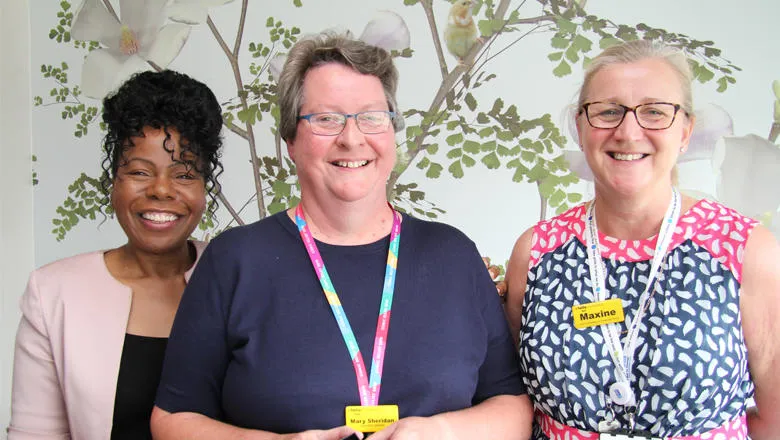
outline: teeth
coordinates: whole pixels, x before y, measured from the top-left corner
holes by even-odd
[[[640,154],[618,153],[613,153],[613,158],[617,160],[626,161],[631,161],[640,159],[645,155],[641,154]]]
[[[152,212],[147,212],[142,214],[143,218],[154,222],[161,223],[170,222],[175,221],[178,217],[177,215],[168,213]]]
[[[364,166],[369,162],[368,160],[365,160],[361,161],[336,161],[335,164],[336,165],[340,167],[352,168],[356,168]]]

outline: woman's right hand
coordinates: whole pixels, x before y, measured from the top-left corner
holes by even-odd
[[[305,431],[300,433],[281,435],[278,440],[343,440],[349,438],[354,435],[354,438],[363,439],[363,434],[354,430],[354,429],[345,425],[327,430],[313,430]]]
[[[363,434],[347,426],[341,426],[326,430],[310,430],[298,433],[288,434],[281,434],[265,431],[236,427],[208,417],[200,413],[186,412],[170,413],[165,410],[155,406],[151,416],[151,429],[154,438],[160,440],[211,440],[215,438],[224,439],[291,440],[344,440],[363,439]]]

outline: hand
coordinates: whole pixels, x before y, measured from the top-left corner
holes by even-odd
[[[448,440],[454,438],[448,425],[442,420],[435,417],[407,417],[397,422],[370,436],[369,440]]]
[[[481,257],[496,287],[498,295],[504,300],[507,292],[507,286],[506,282],[502,279],[497,281],[497,279],[502,273],[502,268],[498,266],[490,264],[490,257]]]
[[[310,430],[299,433],[283,435],[279,436],[279,440],[343,440],[355,434],[360,440],[364,438],[363,434],[347,426],[342,426],[326,430]]]

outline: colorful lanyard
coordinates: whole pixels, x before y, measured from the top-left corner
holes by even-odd
[[[671,242],[681,209],[680,194],[674,187],[672,193],[672,198],[665,214],[657,239],[656,247],[644,291],[640,297],[638,310],[628,329],[628,333],[624,345],[620,345],[620,329],[618,323],[600,326],[615,367],[616,377],[616,383],[610,387],[610,397],[613,402],[620,405],[635,406],[636,402],[634,393],[630,386],[630,376],[641,322],[651,296],[650,287],[664,259]],[[586,216],[586,241],[592,287],[595,291],[596,301],[604,301],[608,295],[605,285],[605,269],[600,250],[598,232],[594,210],[595,202],[590,204]]]
[[[297,226],[323,290],[346,344],[356,374],[361,402],[362,406],[378,406],[382,372],[389,326],[394,290],[401,229],[401,215],[393,209],[393,220],[388,253],[386,270],[374,344],[370,380],[367,380],[365,365],[359,347],[339,298],[331,281],[320,253],[305,220],[302,206],[299,203],[294,214]]]

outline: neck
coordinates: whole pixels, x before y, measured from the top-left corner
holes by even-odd
[[[123,278],[138,279],[144,278],[167,279],[180,277],[191,268],[195,260],[195,255],[191,253],[189,243],[185,242],[182,246],[162,254],[152,253],[136,248],[129,243],[115,250],[116,256],[117,268]]]
[[[624,240],[642,240],[656,235],[659,231],[662,221],[670,203],[672,189],[671,185],[663,185],[656,190],[646,194],[630,197],[614,194],[596,189],[596,195],[594,199],[594,209],[597,221],[598,230],[605,235]]]
[[[365,201],[344,203],[332,203],[325,207],[315,203],[307,203],[306,198],[302,195],[301,202],[307,224],[314,238],[325,243],[339,245],[356,245],[372,243],[388,235],[392,229],[393,213],[384,199],[372,202]],[[288,210],[288,214],[294,220],[295,208]]]

